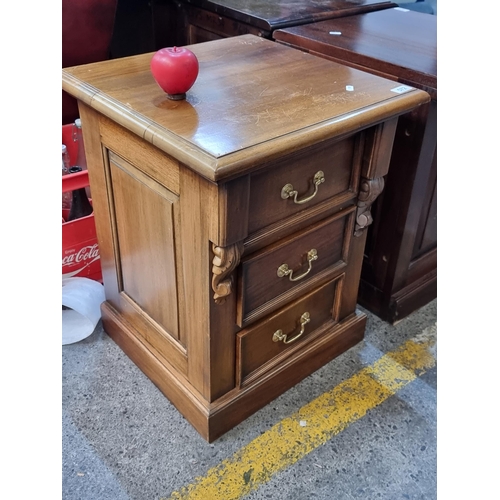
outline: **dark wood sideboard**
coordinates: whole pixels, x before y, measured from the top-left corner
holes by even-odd
[[[188,46],[199,57],[200,74],[184,101],[170,101],[149,72],[152,53],[63,69],[63,88],[79,100],[106,298],[101,308],[105,330],[207,440],[212,441],[362,339],[367,317],[357,306],[357,296],[367,230],[372,220],[370,207],[384,187],[398,116],[426,105],[430,95],[416,88],[398,92],[399,84],[256,36],[244,35]]]
[[[392,324],[437,297],[437,37],[436,16],[411,11],[397,7],[384,10],[278,30],[272,35],[276,41],[349,66],[373,73],[428,92],[431,97],[430,103],[399,118],[390,167],[384,191],[373,206],[374,222],[368,232],[358,303]]]
[[[176,0],[178,33],[177,38],[182,45],[191,44],[217,39],[245,34],[252,34],[270,39],[275,29],[365,12],[393,7],[397,4],[387,0],[318,0],[313,2],[304,0]]]

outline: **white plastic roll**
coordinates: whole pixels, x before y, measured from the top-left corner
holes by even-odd
[[[101,317],[101,312],[100,307],[105,298],[104,289],[103,285],[96,281],[86,278],[76,278],[62,279],[62,305],[68,308],[62,310],[62,345],[71,344],[82,340],[90,335],[94,330]]]

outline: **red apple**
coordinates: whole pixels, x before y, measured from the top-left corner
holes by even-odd
[[[199,69],[199,65],[198,60],[194,53],[187,48],[174,46],[160,49],[154,55],[151,61],[150,67],[152,75],[157,83],[170,99],[184,99],[188,90],[192,87],[198,75]]]

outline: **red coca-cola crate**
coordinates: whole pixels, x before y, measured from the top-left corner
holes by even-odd
[[[62,222],[62,278],[83,277],[102,282],[101,264],[95,226],[94,213],[87,216],[68,222]],[[67,175],[62,177],[62,192],[72,191],[89,185],[88,172],[84,171]],[[66,145],[70,156],[70,164],[74,165],[77,155],[77,143],[73,141],[73,124],[62,125],[62,143]],[[62,209],[62,215],[63,221],[67,218],[69,211]]]

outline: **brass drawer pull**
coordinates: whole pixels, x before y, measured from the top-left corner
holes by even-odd
[[[306,276],[312,269],[312,262],[318,259],[318,257],[316,249],[311,249],[307,254],[308,266],[308,270],[299,276],[293,277],[293,270],[291,270],[287,264],[283,264],[278,268],[277,273],[278,277],[283,277],[288,275],[290,281],[296,281],[300,280]]]
[[[294,198],[293,200],[295,204],[302,204],[307,202],[313,199],[316,195],[318,193],[319,185],[325,181],[324,175],[323,171],[319,171],[314,175],[313,182],[315,189],[312,195],[306,198],[299,200],[297,199],[298,193],[294,188],[292,184],[287,184],[282,188],[281,193],[281,199],[287,199],[293,196]]]
[[[289,334],[283,334],[283,331],[280,329],[274,333],[272,338],[273,342],[277,342],[281,341],[285,344],[289,344],[295,341],[302,336],[305,330],[305,325],[310,322],[310,315],[308,312],[304,312],[300,318],[300,322],[301,328],[300,332],[295,336],[289,339],[287,338]]]

